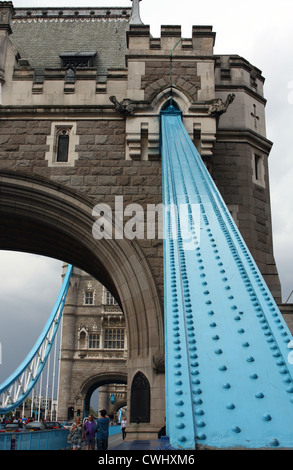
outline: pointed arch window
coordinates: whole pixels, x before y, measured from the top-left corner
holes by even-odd
[[[57,138],[57,144],[56,161],[59,162],[68,162],[69,153],[69,149],[70,129],[68,128],[64,129],[62,129],[58,131]]]
[[[78,158],[78,153],[76,152],[76,148],[79,144],[79,137],[77,134],[77,124],[74,122],[68,122],[53,122],[51,128],[51,134],[47,138],[47,144],[50,149],[46,153],[45,157],[48,162],[48,166],[74,166],[75,162]]]

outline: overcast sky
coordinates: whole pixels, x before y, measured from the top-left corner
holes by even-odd
[[[174,24],[182,26],[182,36],[190,38],[192,25],[211,25],[217,34],[214,52],[218,54],[237,54],[242,56],[262,71],[265,78],[265,96],[267,100],[267,138],[275,143],[269,158],[271,197],[275,256],[282,285],[284,302],[293,288],[292,264],[293,258],[293,240],[291,235],[293,228],[292,203],[293,187],[292,143],[293,123],[293,0],[265,1],[247,0],[243,2],[228,0],[201,2],[194,0],[143,0],[140,4],[142,21],[151,26],[151,33],[158,38],[161,25]],[[16,368],[33,345],[42,329],[53,307],[61,285],[61,262],[25,254],[0,252],[0,342],[2,346],[2,365],[0,365],[0,383]],[[14,7],[83,7],[132,6],[130,0],[90,0],[52,1],[14,0]]]

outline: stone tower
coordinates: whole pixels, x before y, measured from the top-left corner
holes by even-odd
[[[105,407],[108,412],[116,415],[116,411],[127,404],[126,390],[127,376],[127,336],[124,316],[117,302],[110,292],[100,283],[87,274],[74,267],[71,284],[71,296],[65,307],[62,334],[62,356],[60,368],[59,403],[59,419],[71,419],[77,415],[87,416],[89,412],[91,395],[95,389],[99,387],[99,402],[94,405],[95,411]],[[71,350],[75,352],[68,357],[69,342],[71,345]],[[114,398],[114,403],[110,403],[112,394]],[[113,384],[110,388],[109,384]]]
[[[115,216],[117,198],[123,198],[123,207],[137,203],[146,215],[149,204],[157,207],[162,201],[162,174],[160,150],[160,112],[172,98],[182,113],[184,124],[207,166],[277,302],[281,302],[281,290],[273,252],[269,187],[268,158],[272,144],[266,135],[265,116],[264,77],[257,67],[238,55],[214,55],[215,32],[211,26],[201,25],[193,26],[191,38],[182,38],[180,26],[162,26],[160,37],[152,37],[149,26],[142,23],[139,12],[139,2],[134,0],[131,8],[14,8],[12,2],[0,2],[0,85],[1,89],[0,132],[1,221],[0,249],[32,252],[60,259],[77,267],[72,279],[64,315],[62,355],[61,389],[65,418],[71,406],[74,414],[86,408],[89,394],[98,383],[127,383],[127,407],[129,411],[129,438],[152,438],[164,423],[164,305],[163,240],[159,237],[95,239],[92,232],[96,218],[93,211],[97,204],[107,204]],[[85,370],[88,352],[79,346],[93,333],[94,323],[85,313],[83,322],[75,312],[82,271],[90,274],[92,286],[97,279],[114,295],[124,316],[127,341],[127,363],[124,357],[114,359],[121,365],[119,374],[110,368],[107,376],[92,377],[92,369]],[[75,375],[84,376],[84,382],[78,389]],[[110,225],[113,235],[117,226],[112,218]],[[75,358],[80,367],[79,371],[72,368]],[[138,398],[141,394],[145,398],[142,405]],[[131,217],[127,211],[125,222]]]

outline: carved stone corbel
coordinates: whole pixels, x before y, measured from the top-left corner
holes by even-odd
[[[214,99],[208,110],[208,114],[212,115],[213,116],[218,117],[227,111],[229,105],[233,102],[235,98],[235,94],[229,94],[225,102],[220,98]]]
[[[124,116],[133,115],[135,111],[135,107],[132,100],[128,99],[124,99],[120,102],[119,103],[115,96],[110,96],[109,99],[114,105],[115,106],[115,110],[120,114]]]

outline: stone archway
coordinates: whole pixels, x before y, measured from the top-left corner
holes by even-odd
[[[89,409],[90,401],[92,393],[98,388],[104,385],[113,384],[127,384],[127,374],[118,371],[116,372],[106,372],[95,375],[91,377],[82,384],[80,388],[80,394],[83,398],[84,402],[84,412],[86,416]]]
[[[92,215],[93,203],[90,199],[76,193],[69,188],[54,183],[46,179],[7,171],[0,171],[0,195],[1,199],[0,214],[1,229],[0,234],[0,249],[33,253],[59,259],[74,265],[85,271],[103,283],[116,297],[125,315],[128,338],[128,374],[131,378],[140,369],[150,381],[153,399],[149,433],[156,432],[161,422],[160,416],[164,415],[164,383],[163,374],[155,370],[154,358],[164,353],[164,343],[162,301],[159,297],[150,266],[139,244],[125,239],[117,240],[95,240],[92,235],[94,219]],[[63,373],[64,396],[66,396],[70,387],[70,362],[74,353],[72,324],[67,324],[68,334],[62,351],[65,366]],[[67,309],[67,319],[70,318],[70,305]],[[144,438],[147,430],[143,429]],[[68,407],[65,399],[66,409],[66,415]],[[73,293],[69,292],[69,298]],[[137,427],[135,431],[139,435]]]

